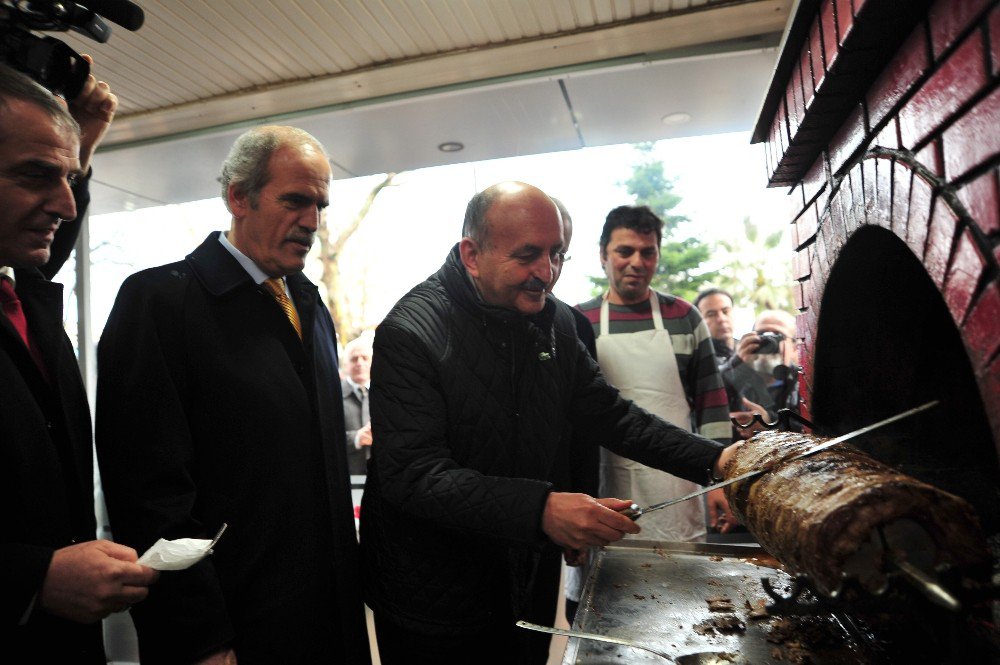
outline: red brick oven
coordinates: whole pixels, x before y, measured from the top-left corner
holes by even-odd
[[[805,401],[818,430],[840,433],[935,398],[943,403],[930,414],[908,421],[871,444],[875,455],[971,500],[996,546],[1000,524],[1000,174],[1000,0],[800,0],[753,138],[766,144],[768,184],[790,188],[795,285]]]

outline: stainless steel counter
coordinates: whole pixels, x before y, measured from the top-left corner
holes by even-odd
[[[584,590],[574,629],[622,638],[677,656],[698,652],[711,651],[740,654],[751,664],[789,662],[787,646],[767,640],[778,618],[750,619],[750,609],[767,598],[759,582],[762,577],[770,578],[774,587],[783,591],[791,580],[764,551],[755,546],[679,543],[626,540],[598,551]],[[570,637],[562,665],[600,665],[651,662],[664,663],[663,659],[641,650]],[[841,625],[831,615],[815,619],[834,637],[832,645],[809,651],[811,664],[842,664],[866,662]],[[728,614],[746,626],[744,632],[720,631],[712,622]],[[730,612],[711,611],[708,600],[729,599],[734,609]]]

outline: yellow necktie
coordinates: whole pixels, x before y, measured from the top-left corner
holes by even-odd
[[[282,278],[269,278],[263,283],[265,287],[274,297],[284,312],[289,321],[294,328],[300,339],[302,339],[302,335],[301,324],[296,309],[286,293],[284,288],[284,284]]]

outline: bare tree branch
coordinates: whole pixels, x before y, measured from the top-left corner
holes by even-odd
[[[371,190],[350,224],[339,231],[335,238],[331,238],[329,226],[324,224],[317,233],[320,246],[320,257],[323,267],[322,280],[326,288],[326,303],[331,313],[341,343],[345,344],[360,333],[360,323],[352,319],[349,298],[343,288],[339,262],[340,256],[347,242],[360,227],[381,191],[387,187],[392,186],[397,173],[390,173]],[[367,302],[366,295],[362,293],[362,301]]]

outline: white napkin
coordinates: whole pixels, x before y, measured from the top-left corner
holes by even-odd
[[[189,568],[211,553],[212,540],[204,539],[183,538],[174,540],[166,540],[161,538],[138,559],[138,563],[156,570],[181,570]]]

